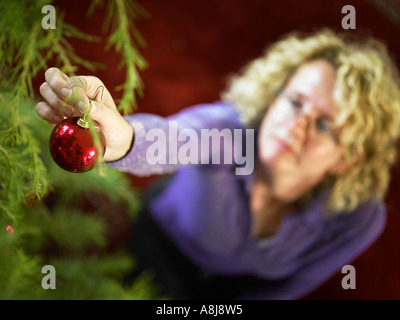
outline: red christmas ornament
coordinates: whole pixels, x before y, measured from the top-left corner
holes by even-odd
[[[95,127],[99,133],[100,141],[103,151],[101,155],[95,146],[93,137],[89,129],[88,123],[86,119],[86,115],[79,117],[70,117],[59,123],[54,128],[50,137],[49,147],[51,155],[54,161],[63,169],[71,172],[78,173],[89,171],[94,167],[97,157],[104,155],[106,145],[104,135],[100,129],[96,126]]]

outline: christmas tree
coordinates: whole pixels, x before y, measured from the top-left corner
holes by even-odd
[[[129,235],[129,221],[134,217],[139,205],[137,193],[126,175],[104,164],[98,163],[93,171],[75,174],[62,170],[51,159],[48,146],[52,128],[35,113],[35,106],[39,98],[33,84],[36,77],[51,66],[56,66],[69,75],[74,75],[80,66],[95,72],[100,65],[96,62],[87,61],[76,54],[68,39],[75,37],[88,41],[96,41],[97,37],[81,32],[75,27],[64,22],[63,13],[57,9],[56,28],[52,28],[52,2],[40,0],[0,1],[0,4],[0,137],[0,299],[157,299],[161,297],[150,272],[145,272],[130,286],[123,285],[123,277],[134,266],[135,260],[123,250],[123,234]],[[124,92],[117,105],[121,113],[127,114],[136,108],[136,94],[142,95],[142,85],[138,71],[147,66],[138,49],[144,42],[134,23],[135,19],[147,12],[135,1],[114,0],[105,2],[96,0],[91,2],[88,17],[107,4],[104,26],[108,37],[106,49],[114,49],[121,57],[121,66],[125,71],[126,77],[120,88]]]

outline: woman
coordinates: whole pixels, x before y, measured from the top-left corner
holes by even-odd
[[[396,159],[396,141],[399,135],[400,83],[396,68],[383,44],[373,39],[353,43],[329,30],[323,30],[307,36],[292,33],[266,49],[264,54],[247,65],[230,83],[221,100],[212,104],[193,106],[165,119],[155,115],[141,113],[121,117],[107,89],[102,102],[97,97],[89,112],[103,130],[107,143],[104,160],[114,167],[137,175],[170,174],[167,182],[159,185],[145,197],[143,209],[135,223],[131,248],[142,268],[152,268],[167,294],[174,298],[183,299],[207,298],[298,299],[314,289],[347,264],[375,241],[384,228],[386,219],[383,198],[388,188],[390,168]],[[37,103],[36,112],[52,125],[71,115],[79,115],[88,109],[88,99],[102,83],[96,77],[69,77],[52,67],[45,74],[46,80],[39,89],[45,101]],[[241,130],[242,138],[232,142],[232,155],[253,144],[254,150],[254,169],[241,176],[236,170],[244,162],[225,161],[222,165],[212,161],[214,154],[225,150],[212,150],[207,156],[210,164],[188,165],[183,153],[176,157],[168,151],[170,146],[183,147],[189,135],[178,138],[183,129],[190,129],[193,136],[201,137],[204,130],[230,131]],[[166,134],[165,149],[154,152],[155,137],[148,132],[155,128]],[[204,141],[184,150],[200,150]],[[167,161],[154,161],[162,152]],[[248,139],[252,132],[253,128],[256,140]],[[231,160],[229,154],[224,153],[224,160]]]

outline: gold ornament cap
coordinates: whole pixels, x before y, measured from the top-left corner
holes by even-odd
[[[104,88],[101,84],[95,91],[92,98],[89,101],[90,106],[88,111],[81,117],[78,119],[77,124],[81,127],[87,129],[89,128],[89,124],[88,117],[91,107],[91,103],[94,99],[99,89],[102,89],[101,97],[101,101],[102,100]]]
[[[89,128],[89,121],[87,119],[88,113],[85,113],[83,116],[78,119],[77,124],[81,127],[87,129]]]

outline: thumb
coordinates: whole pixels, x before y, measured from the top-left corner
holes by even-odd
[[[112,120],[114,119],[113,114],[114,116],[114,111],[107,107],[104,103],[92,100],[90,101],[89,102],[89,112],[92,119],[99,123],[99,125],[103,128],[107,128],[112,126]]]
[[[101,118],[101,114],[107,109],[103,103],[92,100],[90,100],[89,103],[89,110],[91,117],[95,120],[99,118]]]

